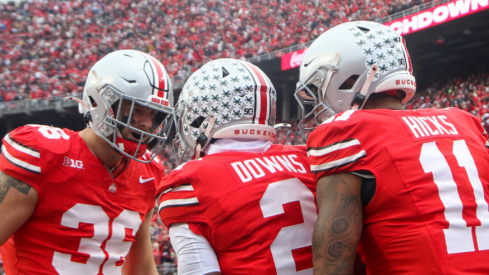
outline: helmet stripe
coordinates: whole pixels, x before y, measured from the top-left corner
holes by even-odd
[[[249,66],[253,72],[257,77],[258,78],[260,87],[259,96],[256,96],[257,102],[258,100],[257,105],[256,112],[259,112],[258,116],[259,118],[258,123],[264,125],[268,125],[268,123],[270,112],[269,100],[268,98],[269,94],[268,92],[269,86],[265,79],[262,72],[255,66],[251,64]]]
[[[406,56],[406,70],[413,74],[413,69],[410,56],[406,46],[406,42],[404,38],[402,36],[402,41],[404,52]]]
[[[166,76],[166,72],[164,68],[154,57],[147,55],[149,59],[155,68],[156,69],[155,82],[156,88],[158,88],[157,92],[157,96],[160,97],[164,97],[164,92],[161,90],[168,90],[166,84],[167,86]]]

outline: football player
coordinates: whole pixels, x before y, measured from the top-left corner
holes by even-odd
[[[206,64],[194,73],[186,82],[175,106],[177,132],[174,144],[180,159],[193,158],[170,173],[163,181],[159,189],[163,192],[159,202],[159,214],[165,225],[169,227],[171,243],[178,256],[178,274],[289,274],[293,273],[312,274],[312,257],[311,244],[313,227],[317,214],[315,202],[315,185],[309,170],[305,146],[272,145],[276,133],[274,129],[276,108],[276,92],[270,80],[259,68],[248,62],[232,59],[217,59]]]
[[[83,100],[76,99],[89,127],[79,132],[42,125],[27,125],[14,130],[4,137],[0,159],[0,243],[6,274],[121,274],[121,269],[126,274],[157,274],[152,252],[149,231],[150,220],[155,202],[156,187],[163,175],[163,166],[156,156],[161,149],[173,122],[172,87],[164,66],[152,56],[135,50],[119,50],[106,55],[91,68],[84,87]]]
[[[314,269],[316,274],[351,274],[357,246],[369,274],[489,274],[489,213],[488,209],[489,187],[489,159],[487,138],[478,118],[457,108],[437,109],[404,110],[403,105],[413,97],[416,87],[409,55],[402,37],[389,28],[377,23],[360,21],[341,24],[325,32],[312,43],[300,65],[300,77],[295,96],[303,107],[303,117],[315,119],[320,124],[309,136],[307,143],[311,171],[317,182],[317,199],[319,212],[313,239]]]

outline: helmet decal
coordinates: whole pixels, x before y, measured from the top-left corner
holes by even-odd
[[[168,91],[168,88],[169,78],[163,65],[153,57],[149,55],[146,54],[146,55],[152,66],[155,70],[157,74],[153,74],[154,76],[154,85],[157,90],[153,94],[160,97],[164,97],[164,91]]]
[[[212,138],[255,138],[271,140],[275,135],[274,125],[276,92],[270,80],[259,68],[245,61],[227,58],[223,58],[208,62],[198,70],[186,81],[176,105],[177,125],[177,133],[174,143],[177,152],[180,157],[190,157],[199,143],[199,149],[204,150]],[[260,137],[257,133],[262,133]]]
[[[251,64],[245,64],[245,67],[256,77],[252,78],[259,83],[255,83],[255,92],[256,96],[255,109],[256,111],[254,115],[253,119],[254,123],[258,117],[258,124],[265,124],[270,118],[271,107],[270,105],[271,101],[269,97],[270,95],[270,81],[262,71],[255,66]]]
[[[405,54],[406,54],[407,63],[406,66],[407,66],[406,70],[408,70],[411,74],[413,73],[413,69],[411,59],[408,51],[406,45],[405,39],[403,38],[402,37],[402,42]]]
[[[126,157],[142,162],[150,162],[161,151],[173,123],[172,92],[171,83],[163,65],[153,57],[145,53],[134,50],[120,50],[111,53],[99,60],[91,69],[84,88],[82,110],[86,117],[88,125],[101,137],[115,149]],[[140,113],[149,114],[148,110],[156,114],[151,125],[138,125],[137,118]],[[143,157],[150,141],[153,145],[148,155]],[[142,110],[136,113],[135,110]]]
[[[148,54],[143,54],[148,60],[148,65],[152,72],[146,72],[148,76],[150,83],[152,83],[153,89],[152,95],[150,96],[149,100],[154,103],[169,106],[168,94],[170,83],[170,79],[163,65],[153,57]]]
[[[310,46],[304,56],[300,69],[299,81],[296,87],[295,96],[299,103],[302,111],[302,119],[299,125],[302,129],[312,129],[332,115],[344,111],[363,108],[369,97],[374,93],[389,93],[401,90],[405,92],[405,97],[401,99],[401,103],[405,103],[413,97],[416,89],[416,83],[412,71],[411,61],[403,38],[389,27],[375,22],[363,21],[354,21],[340,24],[328,30],[317,38]],[[311,118],[313,123],[309,123]]]
[[[404,53],[405,45],[402,38],[397,33],[392,30],[387,28],[383,29],[373,29],[371,30],[356,26],[352,26],[347,29],[349,33],[353,38],[355,44],[360,50],[366,58],[365,67],[370,70],[373,64],[375,64],[380,68],[373,81],[376,81],[380,75],[388,74],[391,70],[402,69],[409,69],[408,62]],[[364,26],[370,26],[367,21]]]

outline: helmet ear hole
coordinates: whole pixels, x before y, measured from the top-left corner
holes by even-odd
[[[87,97],[89,98],[91,105],[91,106],[96,107],[98,106],[95,100],[94,100],[92,96]]]
[[[347,90],[352,89],[359,77],[359,75],[351,75],[350,77],[343,82],[339,88],[339,90]]]
[[[199,128],[205,120],[205,117],[201,116],[197,117],[199,118],[194,119],[190,125],[191,126],[195,128]]]

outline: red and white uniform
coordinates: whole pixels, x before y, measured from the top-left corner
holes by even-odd
[[[339,114],[316,129],[310,136],[307,144],[311,169],[316,180],[328,175],[356,171],[370,171],[376,178],[376,191],[371,203],[364,208],[364,224],[359,249],[370,274],[489,274],[489,166],[487,139],[479,120],[470,114],[454,108],[440,110],[426,109],[413,111],[373,110],[347,111]]]
[[[113,180],[107,169],[91,151],[77,133],[70,130],[38,125],[28,125],[17,129],[8,134],[3,140],[2,154],[0,158],[0,166],[3,172],[32,186],[38,192],[38,203],[32,215],[1,248],[6,274],[121,274],[121,267],[145,215],[155,206],[155,183],[160,181],[163,174],[162,165],[154,161],[149,165],[130,160],[123,173]]]
[[[241,152],[225,152],[208,155],[198,160],[193,160],[174,170],[163,180],[159,190],[163,191],[159,204],[160,217],[167,227],[180,223],[186,223],[193,233],[205,237],[216,254],[220,270],[224,274],[296,274],[312,274],[312,252],[311,245],[313,228],[317,215],[315,200],[315,184],[309,170],[305,146],[292,146],[272,145],[269,149],[261,153]]]

